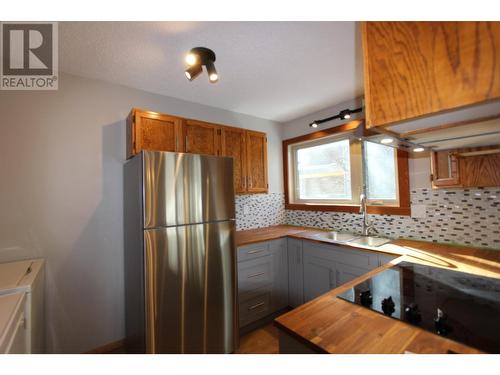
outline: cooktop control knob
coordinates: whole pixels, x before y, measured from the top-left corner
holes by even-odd
[[[452,329],[448,321],[447,315],[444,312],[444,311],[439,308],[437,308],[437,315],[435,319],[434,320],[436,333],[444,336],[450,333]]]
[[[382,306],[382,310],[385,315],[391,316],[395,311],[395,304],[392,299],[392,296],[388,296],[390,297],[383,299],[381,306]]]
[[[370,289],[359,293],[360,301],[362,305],[366,307],[370,307],[372,304],[373,300]]]
[[[409,305],[405,306],[404,313],[405,311],[405,320],[413,324],[419,324],[421,321],[422,317],[417,304],[413,303]]]

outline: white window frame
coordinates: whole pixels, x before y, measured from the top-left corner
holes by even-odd
[[[367,194],[367,204],[375,206],[399,207],[400,202],[399,191],[399,173],[398,164],[397,149],[393,148],[394,161],[395,175],[395,183],[396,199],[375,199],[369,198],[368,193]],[[363,160],[365,159],[366,151],[365,147],[363,145]],[[363,163],[363,168],[368,168],[367,167],[367,163]],[[366,169],[365,170],[365,176],[367,176]],[[368,140],[364,142],[369,142]],[[390,147],[389,145],[385,147]],[[367,189],[369,188],[367,185]]]
[[[288,165],[289,175],[289,183],[290,203],[294,204],[325,205],[339,205],[346,206],[350,205],[355,206],[359,205],[359,196],[361,192],[362,185],[362,178],[361,147],[360,143],[343,135],[334,135],[315,140],[310,140],[289,145],[288,155],[289,155]],[[345,140],[349,139],[350,147],[351,192],[352,200],[338,199],[299,199],[299,185],[297,169],[297,150]]]
[[[312,205],[333,206],[359,206],[359,197],[363,190],[363,169],[367,166],[363,161],[365,157],[365,148],[361,144],[365,141],[360,141],[344,134],[336,134],[318,139],[299,142],[288,145],[288,181],[284,183],[288,183],[289,201],[290,204]],[[299,199],[299,185],[297,169],[297,150],[340,141],[349,139],[350,145],[351,195],[352,193],[352,200],[338,199]],[[392,200],[382,199],[373,199],[367,198],[367,204],[375,206],[398,207],[400,203],[399,190],[399,177],[397,149],[394,149],[395,176],[396,190],[396,199]]]

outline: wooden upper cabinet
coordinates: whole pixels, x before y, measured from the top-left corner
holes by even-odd
[[[221,150],[221,155],[233,157],[234,161],[234,184],[236,193],[243,193],[247,191],[247,186],[246,182],[247,178],[246,163],[246,149],[245,145],[246,137],[246,132],[244,129],[227,127],[223,127],[222,131]]]
[[[495,187],[500,185],[500,149],[496,146],[490,146],[486,147],[470,148],[463,149],[432,152],[431,157],[432,183],[433,188],[468,187]]]
[[[221,126],[199,121],[186,119],[184,120],[183,131],[184,136],[185,152],[190,153],[213,155],[220,155]]]
[[[181,119],[171,116],[137,109],[133,109],[127,119],[127,157],[129,158],[137,154],[142,150],[167,151],[182,151],[182,146],[179,141],[182,129],[182,124]]]
[[[500,22],[363,22],[362,27],[364,66],[366,120],[367,127],[381,126],[440,112],[500,98]]]
[[[459,170],[457,156],[452,152],[446,151],[431,152],[431,170],[432,176],[431,180],[433,188],[457,187],[461,186],[459,175]]]
[[[265,133],[250,131],[246,130],[246,147],[247,169],[248,180],[247,181],[247,191],[251,193],[268,192],[267,158],[267,138]]]
[[[127,119],[127,157],[129,158],[144,150],[181,152],[221,156],[231,156],[234,160],[234,184],[236,193],[263,193],[268,191],[267,170],[267,138],[265,133],[189,119],[136,109],[133,109]]]

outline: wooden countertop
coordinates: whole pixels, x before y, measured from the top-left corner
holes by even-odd
[[[357,246],[351,246],[358,249],[401,255],[390,263],[380,267],[295,309],[275,319],[275,325],[316,351],[326,353],[403,353],[407,351],[417,353],[446,353],[450,350],[459,353],[480,353],[479,350],[436,335],[429,332],[340,299],[335,296],[399,262],[406,261],[496,278],[500,278],[500,251],[479,249],[409,240],[394,240],[387,244],[376,248]],[[321,242],[315,235],[322,231],[315,229],[284,225],[260,229],[237,232],[237,242],[239,246],[246,244],[279,238],[287,236]]]
[[[304,227],[295,226],[289,225],[277,225],[264,228],[252,229],[250,230],[236,231],[236,245],[241,246],[259,242],[281,238],[288,236],[296,235],[300,233],[304,232],[308,234],[320,232],[321,230]]]

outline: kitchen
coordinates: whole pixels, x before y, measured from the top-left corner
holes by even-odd
[[[500,341],[499,309],[500,262],[500,104],[499,22],[328,22],[297,22],[57,22],[59,73],[57,90],[0,90],[2,125],[0,264],[2,350],[14,353],[234,353],[238,354],[361,353],[498,353]],[[296,62],[285,69],[272,63],[286,58]],[[306,58],[321,49],[325,59]],[[289,77],[308,75],[299,84]]]

